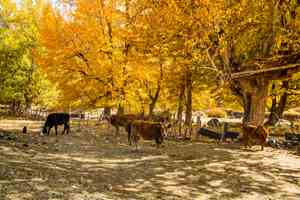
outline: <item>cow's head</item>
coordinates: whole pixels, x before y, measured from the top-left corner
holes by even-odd
[[[46,126],[43,126],[41,134],[45,135],[46,133],[47,135],[47,130]]]

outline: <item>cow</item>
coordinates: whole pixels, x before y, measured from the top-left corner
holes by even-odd
[[[131,146],[130,132],[129,130],[130,128],[130,124],[133,120],[137,120],[141,118],[141,116],[139,115],[130,114],[120,115],[116,114],[118,115],[111,115],[111,116],[106,118],[111,125],[115,127],[116,131],[116,136],[119,136],[119,128],[123,126],[128,134],[128,141]]]
[[[137,150],[138,146],[138,142],[141,136],[144,140],[155,140],[156,144],[156,146],[158,149],[161,143],[162,145],[164,133],[164,128],[162,124],[158,122],[145,121],[139,120],[135,120],[130,124],[129,133],[131,140],[132,140],[136,147]]]
[[[109,121],[110,124],[116,128],[116,136],[119,136],[119,127],[124,127],[126,131],[128,134],[128,142],[130,146],[131,144],[131,133],[129,129],[130,129],[131,123],[132,122],[135,120],[139,120],[155,122],[165,124],[163,125],[162,125],[164,129],[170,128],[170,123],[168,123],[168,118],[164,117],[158,115],[146,116],[139,114],[126,114],[122,115],[113,115],[109,117],[105,118]]]
[[[201,128],[198,130],[198,134],[204,136],[205,136],[209,138],[214,139],[220,142],[222,138],[222,134],[220,133],[218,133],[214,131],[210,130],[206,128]]]
[[[252,145],[256,145],[255,144],[261,145],[261,150],[264,150],[264,145],[266,144],[267,138],[269,134],[268,130],[262,125],[257,126],[249,125],[243,125],[243,129],[242,127],[243,133],[243,139],[245,148],[250,147],[251,149]]]
[[[69,134],[70,126],[70,115],[67,113],[52,113],[48,115],[45,123],[43,127],[42,133],[45,134],[49,135],[52,127],[54,126],[55,128],[55,132],[57,136],[57,126],[60,125],[64,125],[64,129],[62,133],[63,134],[64,134],[66,130],[66,133]]]

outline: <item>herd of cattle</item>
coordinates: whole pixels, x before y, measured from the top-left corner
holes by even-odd
[[[115,115],[109,116],[105,118],[111,125],[115,127],[116,131],[116,136],[119,136],[119,131],[120,127],[124,127],[128,135],[128,142],[131,146],[133,142],[137,149],[139,139],[142,138],[145,140],[155,140],[157,148],[162,144],[166,131],[171,127],[170,119],[168,117],[158,116],[153,116],[149,117],[131,114],[125,115]],[[263,150],[266,143],[269,132],[265,127],[261,126],[243,125],[242,129],[243,137],[241,138],[239,132],[228,131],[226,125],[224,128],[224,133],[220,133],[216,132],[204,127],[198,129],[197,134],[219,141],[224,141],[228,138],[235,139],[240,139],[244,143],[245,148],[250,147],[250,148],[254,145],[261,145],[261,150]],[[54,127],[57,136],[57,125],[64,125],[64,129],[62,133],[63,134],[66,132],[68,134],[70,130],[70,115],[66,113],[53,113],[49,114],[43,127],[42,132],[43,135],[49,135],[51,128]],[[217,126],[217,120],[213,120],[207,125]]]

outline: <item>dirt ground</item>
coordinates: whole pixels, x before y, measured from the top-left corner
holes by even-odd
[[[249,200],[300,199],[300,157],[288,151],[268,148],[261,152],[258,146],[249,151],[240,148],[239,144],[221,144],[202,142],[165,141],[163,148],[157,150],[153,142],[142,142],[139,151],[135,152],[133,147],[127,145],[126,136],[124,132],[118,143],[113,136],[114,129],[109,128],[105,125],[94,127],[80,127],[74,124],[70,135],[60,135],[40,136],[37,132],[41,122],[17,121],[10,121],[11,125],[3,126],[4,121],[0,121],[0,128],[10,128],[14,125],[16,126],[28,125],[31,132],[27,135],[18,134],[17,139],[8,140],[0,139],[0,200],[59,200],[63,199],[78,200],[126,199],[130,200],[141,199],[191,200],[210,199],[245,199]]]

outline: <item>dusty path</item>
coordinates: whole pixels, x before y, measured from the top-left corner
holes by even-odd
[[[267,147],[264,152],[256,151],[248,151],[240,150],[239,146],[227,144],[221,145],[202,143],[175,142],[167,141],[164,148],[158,152],[150,143],[144,143],[142,150],[135,152],[126,143],[126,137],[121,138],[121,144],[116,144],[111,136],[111,131],[102,128],[97,130],[89,128],[80,129],[73,128],[71,135],[43,137],[36,135],[22,136],[16,141],[0,140],[0,200],[16,200],[20,199],[37,200],[56,200],[60,199],[79,200],[126,199],[216,199],[296,199],[300,199],[300,157],[291,154],[284,150],[275,150]]]

